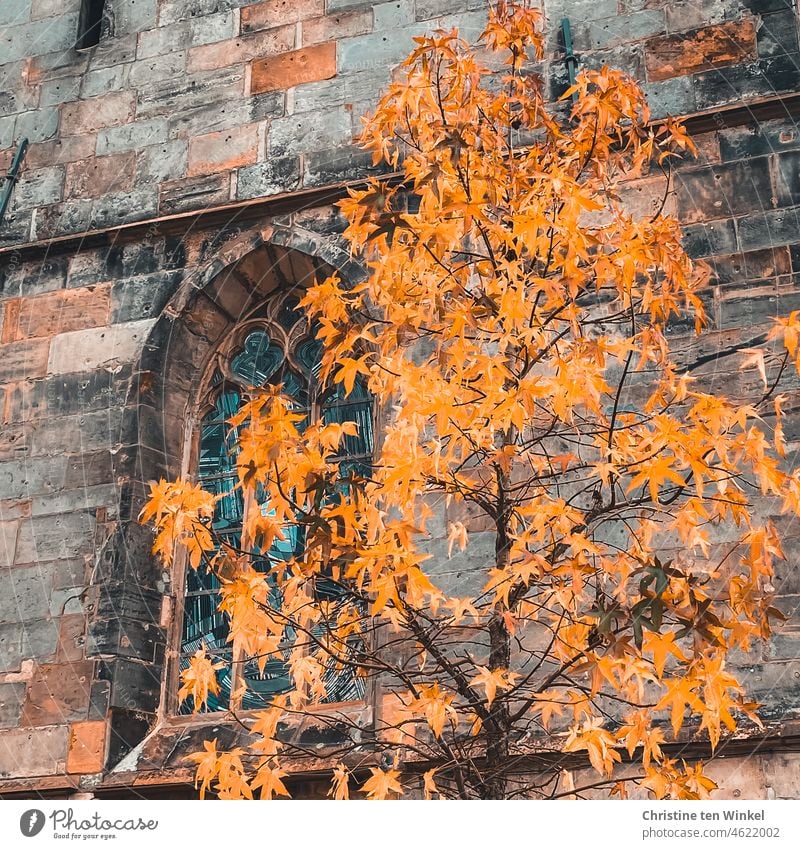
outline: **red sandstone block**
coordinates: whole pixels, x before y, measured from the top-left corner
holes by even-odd
[[[69,103],[62,105],[60,131],[62,136],[77,135],[94,132],[102,128],[121,125],[130,122],[134,117],[136,97],[135,93],[131,91],[110,94]]]
[[[47,337],[60,333],[105,325],[109,320],[111,283],[90,288],[62,290],[31,298],[20,299],[16,333],[16,339]]]
[[[190,139],[188,177],[219,172],[255,163],[258,157],[258,124],[250,124],[228,130],[210,133]]]
[[[125,153],[102,157],[94,157],[67,164],[64,195],[65,199],[83,197],[99,197],[110,192],[123,192],[132,189],[134,180],[135,166],[135,152],[131,151]]]
[[[324,0],[266,0],[268,1],[245,7],[241,11],[241,32],[246,33],[262,30],[319,16],[324,14],[325,8]]]
[[[302,25],[302,41],[304,46],[331,41],[336,39],[365,34],[372,31],[373,19],[371,10],[339,13],[304,21]]]
[[[66,766],[67,773],[78,774],[99,773],[103,768],[105,759],[106,737],[107,724],[104,720],[73,723],[70,729],[70,735]]]
[[[96,147],[96,134],[92,133],[84,135],[70,136],[42,143],[34,144],[30,146],[26,155],[26,166],[30,168],[37,168],[77,161],[94,155]]]
[[[754,18],[747,16],[739,20],[706,27],[689,32],[652,38],[645,43],[645,56],[648,79],[653,82],[733,64],[756,57],[756,31]]]
[[[330,79],[336,75],[336,45],[332,42],[298,50],[278,56],[252,62],[251,92],[255,94],[280,89],[290,88],[299,84]]]
[[[252,60],[262,56],[278,54],[292,49],[295,45],[295,24],[290,24],[259,32],[244,35],[237,38],[196,47],[189,50],[188,59],[188,72],[217,69]]]
[[[39,666],[29,686],[27,697],[22,713],[21,726],[44,726],[62,724],[73,721],[82,721],[88,713],[94,666],[92,660],[69,664]]]

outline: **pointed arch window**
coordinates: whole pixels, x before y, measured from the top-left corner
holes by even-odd
[[[308,422],[357,422],[359,435],[347,437],[337,458],[342,478],[369,476],[374,447],[373,402],[363,382],[357,382],[349,396],[339,386],[325,392],[318,382],[323,347],[297,305],[297,296],[287,296],[238,325],[213,360],[206,380],[200,420],[197,476],[204,489],[219,497],[212,525],[221,545],[251,551],[250,540],[244,538],[244,517],[250,506],[238,485],[236,466],[238,433],[229,421],[252,391],[279,383]],[[187,571],[180,649],[180,669],[187,668],[190,657],[203,645],[223,666],[217,673],[221,693],[209,700],[207,711],[260,708],[290,687],[288,664],[281,657],[269,659],[262,673],[255,659],[249,659],[230,641],[227,617],[218,610],[220,584],[217,576],[203,565],[200,569]],[[365,683],[350,671],[332,668],[325,675],[327,702],[334,703],[363,699]],[[302,551],[301,530],[294,526],[284,529],[285,540],[275,540],[262,561],[255,557],[254,567],[268,574],[271,563],[285,562]],[[191,699],[180,706],[181,713],[192,713]],[[260,504],[259,509],[269,509],[268,504]]]

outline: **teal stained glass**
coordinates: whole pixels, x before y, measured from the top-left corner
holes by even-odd
[[[314,338],[302,340],[293,351],[300,370],[291,367],[282,348],[272,340],[266,330],[251,330],[229,362],[229,369],[239,386],[215,374],[213,385],[220,388],[212,410],[204,416],[201,425],[198,479],[205,490],[219,496],[211,526],[222,544],[239,550],[245,508],[236,470],[238,431],[228,421],[241,408],[246,390],[280,382],[285,393],[293,398],[297,409],[309,413],[321,365],[322,345]],[[191,655],[204,645],[211,656],[225,665],[217,672],[220,693],[209,700],[206,711],[227,710],[233,685],[233,661],[227,617],[218,611],[219,580],[204,566],[197,570],[189,570],[187,578],[180,668],[187,668]],[[352,481],[368,477],[374,446],[372,402],[363,382],[358,382],[348,397],[341,387],[326,395],[318,411],[324,422],[355,421],[359,426],[358,436],[347,437],[340,453],[343,497]],[[256,659],[245,659],[240,670],[248,689],[242,699],[242,709],[256,709],[291,687],[287,659],[273,656],[260,672]],[[348,670],[338,670],[331,666],[324,676],[330,702],[354,700],[364,697],[364,682]],[[298,527],[284,528],[285,540],[276,540],[264,557],[253,564],[258,570],[268,572],[302,551],[303,541]],[[304,318],[296,309],[297,301],[289,301],[279,310],[278,321],[288,332]],[[335,601],[341,590],[332,582],[321,590],[328,601]],[[179,708],[185,714],[193,711],[190,699]],[[261,509],[268,513],[267,503]]]

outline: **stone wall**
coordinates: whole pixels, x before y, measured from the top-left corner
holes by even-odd
[[[98,787],[113,767],[154,728],[169,722],[162,691],[170,675],[175,579],[151,560],[147,535],[135,523],[146,480],[183,469],[191,423],[191,394],[210,350],[248,300],[277,287],[274,268],[289,280],[347,264],[336,237],[341,224],[331,206],[341,183],[370,173],[369,163],[353,143],[354,132],[416,36],[437,26],[460,26],[473,37],[485,21],[484,0],[404,0],[375,4],[353,0],[136,0],[110,0],[106,35],[96,49],[74,51],[79,0],[2,0],[0,21],[0,172],[5,170],[22,135],[32,141],[7,222],[0,230],[0,738],[0,789]],[[687,336],[674,339],[686,360],[714,355],[705,371],[713,386],[739,379],[735,358],[717,356],[760,336],[770,317],[800,307],[800,137],[795,120],[800,79],[796,10],[785,0],[591,0],[547,0],[549,54],[538,69],[556,98],[568,81],[558,31],[562,16],[571,19],[576,53],[584,64],[624,67],[645,84],[655,116],[690,114],[700,157],[680,166],[670,187],[658,175],[625,188],[632,210],[652,212],[667,192],[667,207],[683,218],[689,251],[712,260],[718,279],[709,294],[715,325],[702,349]],[[769,704],[770,731],[793,745],[800,695],[800,620],[792,617],[778,637],[739,659],[756,697]],[[781,606],[792,616],[800,603],[795,524],[779,517],[791,558],[775,579]],[[139,757],[135,768],[163,781],[173,766],[152,754],[152,767]],[[474,563],[455,559],[443,569],[444,580],[462,581]],[[792,392],[786,407],[798,410],[800,395]],[[227,300],[241,288],[242,303]]]

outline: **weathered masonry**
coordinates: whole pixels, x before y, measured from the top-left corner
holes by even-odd
[[[336,267],[357,276],[338,236],[342,226],[333,205],[347,184],[370,174],[370,163],[352,142],[361,120],[418,34],[455,25],[472,38],[485,21],[485,0],[265,0],[4,0],[0,6],[0,173],[6,173],[22,137],[31,141],[0,240],[0,793],[191,794],[191,772],[182,757],[213,735],[225,746],[237,733],[214,716],[180,717],[175,698],[184,576],[163,571],[150,555],[150,537],[136,522],[148,480],[195,471],[199,387],[208,361],[242,318],[280,293]],[[575,51],[581,64],[621,66],[644,84],[655,116],[686,115],[700,156],[680,165],[666,205],[682,218],[690,252],[714,262],[713,330],[703,351],[686,335],[685,356],[699,358],[758,338],[771,317],[800,308],[800,51],[797,10],[792,0],[544,0],[549,23],[549,55],[539,69],[555,99],[567,85],[560,20],[570,18]],[[800,527],[776,516],[790,558],[776,578],[779,603],[790,619],[772,640],[737,658],[753,697],[766,704],[763,736],[726,743],[725,758],[712,767],[723,797],[800,797]],[[666,186],[656,177],[628,186],[629,205],[642,214],[659,206]],[[714,357],[707,377],[720,385],[740,380],[733,357]],[[373,705],[365,694],[357,716],[368,729]],[[453,558],[451,578],[459,581],[471,562]],[[790,397],[786,406],[800,412],[800,397]]]

